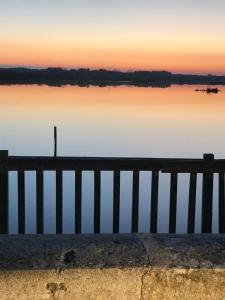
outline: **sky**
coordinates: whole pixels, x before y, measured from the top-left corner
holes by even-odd
[[[87,67],[92,68],[102,68],[124,70],[165,70],[182,73],[215,74],[225,74],[225,0],[219,0],[73,0],[0,0],[0,66],[60,67],[71,68]]]

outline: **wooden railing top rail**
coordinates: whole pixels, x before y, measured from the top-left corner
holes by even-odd
[[[31,156],[8,156],[8,151],[0,151],[0,167],[1,171],[10,171],[25,170],[29,171],[34,170],[66,170],[98,170],[105,171],[110,170],[131,171],[135,170],[146,171],[152,171],[157,170],[163,172],[169,173],[173,172],[178,173],[207,173],[205,172],[218,173],[225,172],[225,159],[214,159],[213,154],[205,154],[203,159],[172,158],[151,158],[105,157],[65,157]]]

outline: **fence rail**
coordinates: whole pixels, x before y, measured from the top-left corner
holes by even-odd
[[[190,173],[189,190],[188,223],[187,228],[187,233],[194,233],[195,225],[196,197],[197,176],[198,172],[203,174],[202,194],[202,218],[201,229],[202,233],[212,233],[212,227],[213,180],[215,172],[219,174],[219,233],[225,232],[225,190],[224,185],[225,159],[214,159],[214,154],[204,154],[203,159],[150,158],[110,158],[80,157],[35,157],[9,156],[8,151],[0,150],[0,233],[8,234],[8,175],[10,171],[17,171],[18,181],[18,232],[21,234],[25,233],[25,171],[36,171],[36,226],[38,235],[43,233],[44,223],[44,171],[56,171],[56,234],[62,233],[62,221],[63,199],[62,185],[63,179],[63,171],[75,171],[75,233],[81,233],[82,181],[82,171],[90,170],[94,172],[94,233],[100,233],[101,201],[101,171],[113,171],[113,233],[119,233],[120,201],[120,171],[133,171],[132,202],[132,232],[138,232],[139,202],[139,177],[140,171],[152,171],[151,194],[150,233],[157,233],[158,211],[159,173],[170,173],[170,197],[169,220],[169,233],[176,233],[177,202],[178,173]]]

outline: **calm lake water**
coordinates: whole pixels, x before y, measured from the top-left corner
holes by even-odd
[[[0,86],[0,148],[9,150],[10,155],[53,155],[53,126],[58,125],[58,155],[71,156],[107,156],[152,157],[189,157],[201,158],[204,153],[214,153],[216,158],[225,158],[225,87],[218,87],[222,91],[218,94],[209,94],[194,91],[202,86],[173,86],[169,88],[115,87],[83,87],[71,86],[59,87],[15,85],[16,86]],[[63,226],[65,234],[73,232],[74,224],[73,216],[74,212],[74,172],[64,172],[63,183],[64,200],[63,207],[64,221]],[[120,232],[130,232],[131,211],[132,177],[131,172],[121,172],[121,221]],[[82,232],[93,232],[93,172],[83,172],[83,209]],[[112,172],[102,172],[102,209],[101,232],[112,232]],[[45,172],[45,233],[54,233],[55,229],[55,172]],[[148,232],[149,228],[150,202],[150,172],[141,172],[140,181],[140,211],[139,232]],[[158,224],[159,232],[168,232],[169,188],[169,175],[160,173],[159,200],[159,217]],[[26,172],[26,233],[35,233],[35,172]],[[188,199],[188,175],[179,175],[178,184],[178,199],[177,232],[186,232]],[[17,211],[16,176],[15,172],[10,172],[10,224],[9,228],[11,233],[17,233]],[[215,174],[213,213],[213,231],[218,232],[217,218],[218,214],[218,178]],[[200,231],[201,193],[201,175],[198,175],[197,194],[196,232]]]

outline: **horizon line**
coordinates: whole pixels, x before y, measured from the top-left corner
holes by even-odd
[[[152,70],[146,69],[130,69],[126,70],[120,69],[110,68],[106,68],[98,67],[100,68],[86,67],[70,67],[50,66],[39,66],[41,67],[36,66],[22,65],[24,66],[18,65],[6,65],[8,64],[1,65],[0,63],[0,69],[11,69],[20,68],[37,70],[54,69],[60,69],[69,71],[70,70],[77,70],[81,69],[95,71],[103,70],[111,72],[115,71],[116,72],[126,73],[133,72],[168,72],[175,75],[188,75],[207,76],[225,76],[225,71],[224,74],[209,73],[211,72],[204,73],[198,72],[200,73],[192,72],[194,73],[186,72],[175,72],[167,70],[151,69]]]

